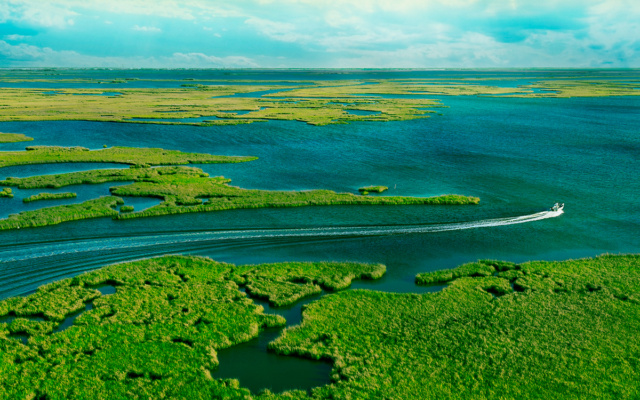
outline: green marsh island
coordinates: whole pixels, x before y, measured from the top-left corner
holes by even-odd
[[[324,262],[294,262],[239,266],[200,257],[168,256],[115,265],[45,285],[29,296],[0,301],[0,397],[5,398],[82,399],[86,398],[283,399],[373,399],[550,398],[573,399],[585,395],[600,399],[635,398],[640,380],[638,368],[640,317],[640,256],[607,256],[559,262],[516,263],[484,260],[447,270],[417,275],[418,285],[447,284],[440,292],[420,294],[387,293],[374,290],[348,290],[354,279],[379,280],[387,270],[380,264]],[[302,309],[302,323],[286,328],[278,339],[269,344],[269,351],[285,356],[323,360],[332,366],[330,384],[306,391],[252,393],[234,379],[216,379],[217,352],[251,340],[267,329],[288,324],[282,316],[266,313],[252,298],[263,298],[276,307],[286,306],[325,290],[327,294]],[[70,315],[74,323],[64,325]]]
[[[44,192],[23,199],[23,202],[26,203],[43,200],[54,200],[63,199],[76,198],[77,194],[72,192],[54,193],[48,193]]]
[[[229,185],[230,180],[223,177],[210,177],[200,169],[192,167],[150,167],[154,165],[224,163],[252,162],[256,157],[232,157],[144,148],[129,148],[119,147],[95,150],[78,147],[60,147],[32,146],[21,152],[0,152],[0,167],[5,166],[84,162],[100,162],[130,164],[129,169],[107,169],[20,178],[7,177],[0,185],[29,189],[59,188],[72,185],[125,181],[133,181],[133,184],[110,188],[111,195],[85,201],[79,204],[56,206],[21,212],[0,220],[0,230],[44,226],[82,219],[110,216],[116,219],[125,219],[187,213],[217,211],[234,209],[340,205],[471,205],[478,204],[480,199],[472,196],[446,195],[425,198],[400,196],[376,197],[364,197],[349,193],[338,193],[329,190],[287,191],[249,190]],[[115,207],[125,203],[120,196],[158,198],[163,200],[160,204],[138,212],[126,206],[122,213],[116,212]],[[72,193],[44,193],[25,198],[24,202],[46,199],[73,198]]]
[[[410,79],[360,79],[319,81],[280,82],[251,80],[239,85],[237,80],[196,84],[181,84],[174,80],[176,88],[128,88],[125,81],[121,82],[125,87],[114,90],[63,88],[52,93],[48,89],[28,88],[3,88],[0,92],[0,121],[54,121],[69,120],[102,121],[143,124],[217,126],[244,124],[269,121],[298,121],[317,126],[370,121],[375,122],[406,121],[431,117],[447,106],[447,97],[466,96],[485,96],[519,98],[565,98],[639,96],[638,81],[612,81],[600,76],[570,79],[561,74],[552,80],[537,79],[532,82],[514,87],[497,86],[492,79],[475,79],[471,78],[441,79],[418,78]],[[32,84],[65,83],[59,80],[41,79],[30,81],[22,80]],[[146,83],[152,86],[172,80],[135,80],[136,84]],[[73,80],[70,84],[94,84],[98,81]]]
[[[23,134],[9,133],[4,133],[0,132],[0,143],[9,143],[20,142],[31,141],[34,139]]]

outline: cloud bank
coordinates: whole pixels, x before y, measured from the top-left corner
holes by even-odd
[[[243,68],[247,67],[426,68],[507,68],[516,67],[587,68],[592,67],[637,68],[640,64],[640,2],[629,0],[393,0],[357,0],[346,2],[335,0],[239,0],[232,2],[201,0],[127,0],[6,0],[0,7],[0,67],[92,67]]]

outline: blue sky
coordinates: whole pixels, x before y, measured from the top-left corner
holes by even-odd
[[[241,68],[245,67],[282,68],[488,68],[538,67],[582,68],[587,67],[640,67],[640,0],[350,0],[5,0],[0,1],[0,67]]]

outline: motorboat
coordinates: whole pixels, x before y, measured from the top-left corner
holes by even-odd
[[[558,212],[563,211],[564,205],[564,203],[560,204],[561,203],[556,203],[551,207],[550,211],[554,212]]]

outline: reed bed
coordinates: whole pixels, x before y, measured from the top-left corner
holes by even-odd
[[[241,291],[235,281],[257,277],[278,281],[296,280],[303,276],[331,287],[344,288],[345,279],[363,277],[375,278],[383,273],[384,267],[353,263],[284,263],[244,266],[221,263],[202,257],[167,256],[115,265],[43,286],[30,296],[11,298],[0,302],[0,317],[10,315],[19,316],[9,324],[0,323],[0,398],[38,398],[57,399],[114,398],[259,399],[240,386],[237,380],[213,379],[211,374],[218,368],[217,351],[255,338],[263,329],[285,325],[286,321],[280,316],[267,314]],[[83,309],[91,301],[94,307],[79,316],[70,328],[53,333],[64,318]],[[95,288],[104,284],[116,286],[115,294],[104,296]],[[271,296],[282,296],[278,287],[272,286],[264,292]],[[27,345],[11,337],[12,333],[28,335]]]
[[[43,200],[54,200],[63,199],[76,198],[78,194],[71,192],[63,192],[61,193],[41,193],[27,197],[28,198],[23,198],[23,202],[26,203]]]

